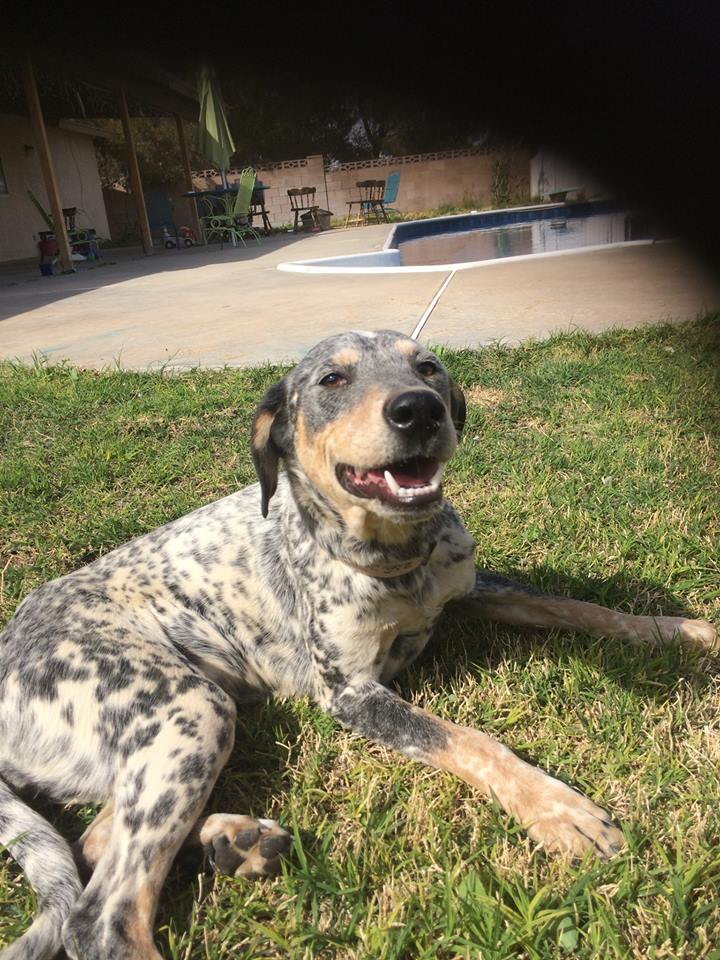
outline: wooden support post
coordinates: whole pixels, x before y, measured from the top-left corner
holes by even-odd
[[[125,140],[128,152],[128,161],[131,190],[134,197],[139,227],[144,251],[146,255],[152,255],[154,252],[143,191],[134,138],[130,121],[125,91],[121,89],[119,94],[121,118]]]
[[[23,58],[22,67],[23,82],[30,115],[33,132],[52,215],[54,232],[59,248],[60,259],[64,271],[74,271],[70,246],[62,210],[62,205],[48,140],[32,62],[29,55]]]
[[[185,181],[186,190],[191,191],[195,190],[192,178],[192,174],[188,149],[182,119],[179,114],[175,114],[175,118]],[[199,242],[202,238],[202,230],[197,210],[197,203],[191,198],[189,198],[191,226]]]

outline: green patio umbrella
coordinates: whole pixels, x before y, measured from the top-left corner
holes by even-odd
[[[199,121],[199,151],[210,160],[220,170],[223,186],[227,189],[227,180],[226,171],[229,167],[231,155],[235,152],[235,145],[227,123],[224,106],[216,78],[211,68],[206,65],[200,69],[199,86],[200,114]]]

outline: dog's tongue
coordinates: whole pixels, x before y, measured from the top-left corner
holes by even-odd
[[[384,481],[384,473],[385,469],[389,471],[399,486],[407,488],[424,486],[432,480],[437,470],[437,462],[423,458],[418,458],[411,461],[390,465],[382,470],[374,470],[368,471],[367,477],[376,482]]]

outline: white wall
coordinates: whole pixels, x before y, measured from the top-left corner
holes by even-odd
[[[0,261],[38,257],[37,232],[47,229],[45,223],[27,195],[27,189],[31,190],[49,213],[49,202],[43,181],[37,149],[35,149],[30,119],[0,113],[0,155],[9,194],[0,194]],[[109,233],[93,142],[89,136],[48,126],[48,137],[63,207],[78,207],[76,226],[93,226],[100,237],[107,237]]]
[[[609,195],[610,191],[593,176],[579,167],[574,160],[557,155],[546,149],[541,149],[532,158],[530,164],[530,193],[532,197],[546,198],[550,193],[566,189],[581,189],[587,199]]]

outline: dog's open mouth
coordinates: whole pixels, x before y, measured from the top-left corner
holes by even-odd
[[[377,499],[394,505],[411,506],[424,505],[440,498],[441,494],[440,481],[444,465],[437,460],[421,457],[414,457],[410,459],[367,470],[359,470],[347,464],[339,464],[336,469],[338,480],[345,490],[356,496],[372,499]]]

